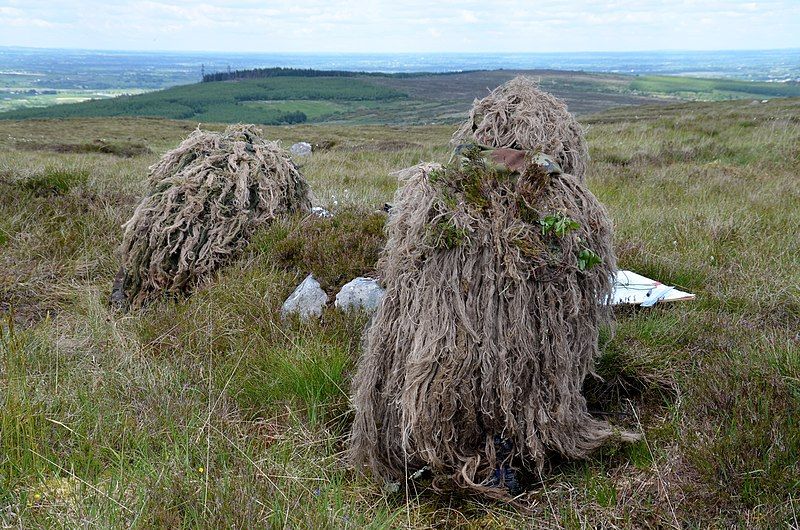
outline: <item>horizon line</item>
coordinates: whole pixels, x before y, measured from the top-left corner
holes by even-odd
[[[707,53],[792,51],[800,50],[800,46],[794,47],[772,48],[734,48],[712,49],[651,49],[629,50],[592,50],[570,51],[486,51],[466,52],[432,51],[415,52],[411,51],[396,51],[392,52],[382,51],[374,52],[326,51],[241,51],[158,49],[122,49],[67,47],[39,47],[10,45],[0,44],[0,49],[37,50],[42,51],[76,51],[114,53],[196,54],[247,55],[313,55],[324,56],[347,55],[365,56],[396,55],[451,55],[455,56],[476,55],[558,55],[581,54],[615,54],[648,53]]]

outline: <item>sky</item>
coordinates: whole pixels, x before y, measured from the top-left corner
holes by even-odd
[[[0,46],[101,49],[249,52],[361,52],[368,53],[495,52],[542,52],[760,49],[800,48],[800,0],[741,1],[737,0],[578,0],[574,1],[472,0],[347,1],[343,0],[207,1],[173,0],[0,0]]]

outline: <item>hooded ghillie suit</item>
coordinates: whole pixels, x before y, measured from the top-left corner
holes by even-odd
[[[632,438],[590,415],[580,389],[598,354],[598,329],[608,315],[615,259],[612,244],[612,224],[606,212],[579,178],[563,172],[553,158],[537,153],[462,145],[449,165],[422,164],[405,171],[387,227],[388,240],[379,264],[387,291],[365,336],[365,346],[353,384],[354,422],[349,453],[355,466],[368,466],[378,478],[401,482],[426,465],[432,472],[435,486],[457,485],[504,498],[500,485],[515,493],[513,469],[541,470],[549,452],[581,459],[612,437]]]
[[[509,148],[519,150],[548,153],[564,171],[583,181],[589,158],[588,149],[581,126],[569,112],[563,101],[540,89],[535,81],[529,77],[519,76],[492,91],[488,96],[473,103],[469,116],[454,134],[451,142],[453,146],[473,143],[493,148]]]
[[[112,302],[122,306],[138,307],[164,294],[183,294],[189,292],[220,267],[237,255],[256,228],[280,215],[311,210],[310,188],[285,150],[277,143],[264,140],[259,129],[246,125],[234,125],[219,133],[196,130],[175,149],[165,154],[159,162],[150,168],[147,191],[130,220],[123,225],[124,233],[121,249],[122,267],[115,281]]]

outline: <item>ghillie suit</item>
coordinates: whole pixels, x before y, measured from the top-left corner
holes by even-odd
[[[387,291],[369,328],[353,385],[354,422],[349,456],[357,467],[368,466],[379,479],[402,482],[426,466],[433,473],[435,488],[451,484],[505,499],[516,490],[514,470],[541,471],[549,453],[581,459],[611,438],[630,439],[634,437],[590,416],[581,389],[598,353],[598,329],[607,320],[615,266],[611,222],[605,210],[577,177],[562,172],[551,158],[538,153],[523,153],[522,171],[513,171],[504,161],[515,158],[509,150],[486,151],[476,146],[458,151],[449,165],[422,164],[404,172],[387,227],[388,241],[378,265]]]
[[[309,186],[287,153],[277,143],[264,140],[259,129],[249,125],[234,125],[219,133],[196,130],[175,149],[167,153],[150,170],[147,192],[130,219],[123,225],[124,233],[121,249],[122,267],[115,281],[112,302],[137,308],[162,294],[183,294],[190,291],[242,249],[255,229],[279,216],[296,211],[309,211],[311,206]]]
[[[540,89],[535,81],[529,77],[519,76],[493,90],[488,96],[474,102],[468,118],[454,134],[451,143],[454,147],[460,144],[478,144],[494,148],[507,148],[545,153],[555,159],[563,171],[583,180],[589,160],[588,148],[582,128],[569,112],[563,101]]]

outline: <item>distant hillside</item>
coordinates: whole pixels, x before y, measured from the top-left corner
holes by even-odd
[[[634,79],[630,85],[631,90],[649,94],[664,94],[688,99],[715,100],[740,99],[750,97],[800,97],[800,83],[792,82],[753,82],[728,79],[714,79],[666,76],[642,76]]]
[[[405,124],[448,123],[460,119],[473,100],[486,95],[488,91],[517,75],[524,74],[537,78],[543,88],[566,100],[571,111],[577,114],[586,114],[624,106],[695,100],[763,99],[778,97],[800,97],[800,83],[762,83],[721,79],[657,76],[634,76],[550,70],[521,71],[511,70],[402,74],[380,74],[356,72],[282,68],[265,68],[205,75],[204,82],[142,94],[47,107],[20,109],[0,114],[0,119],[136,116],[181,119],[204,122],[247,122],[268,125],[292,124],[308,121],[359,124]]]
[[[272,78],[218,82],[211,82],[179,86],[144,94],[47,107],[22,109],[0,114],[0,119],[7,119],[136,116],[194,120],[208,122],[233,122],[242,121],[273,125],[304,122],[309,118],[301,104],[288,107],[279,105],[260,105],[259,102],[301,101],[316,102],[322,101],[331,103],[392,101],[406,98],[405,94],[393,88],[373,85],[360,79],[346,79],[339,77],[272,77]],[[311,114],[316,114],[312,104]]]

